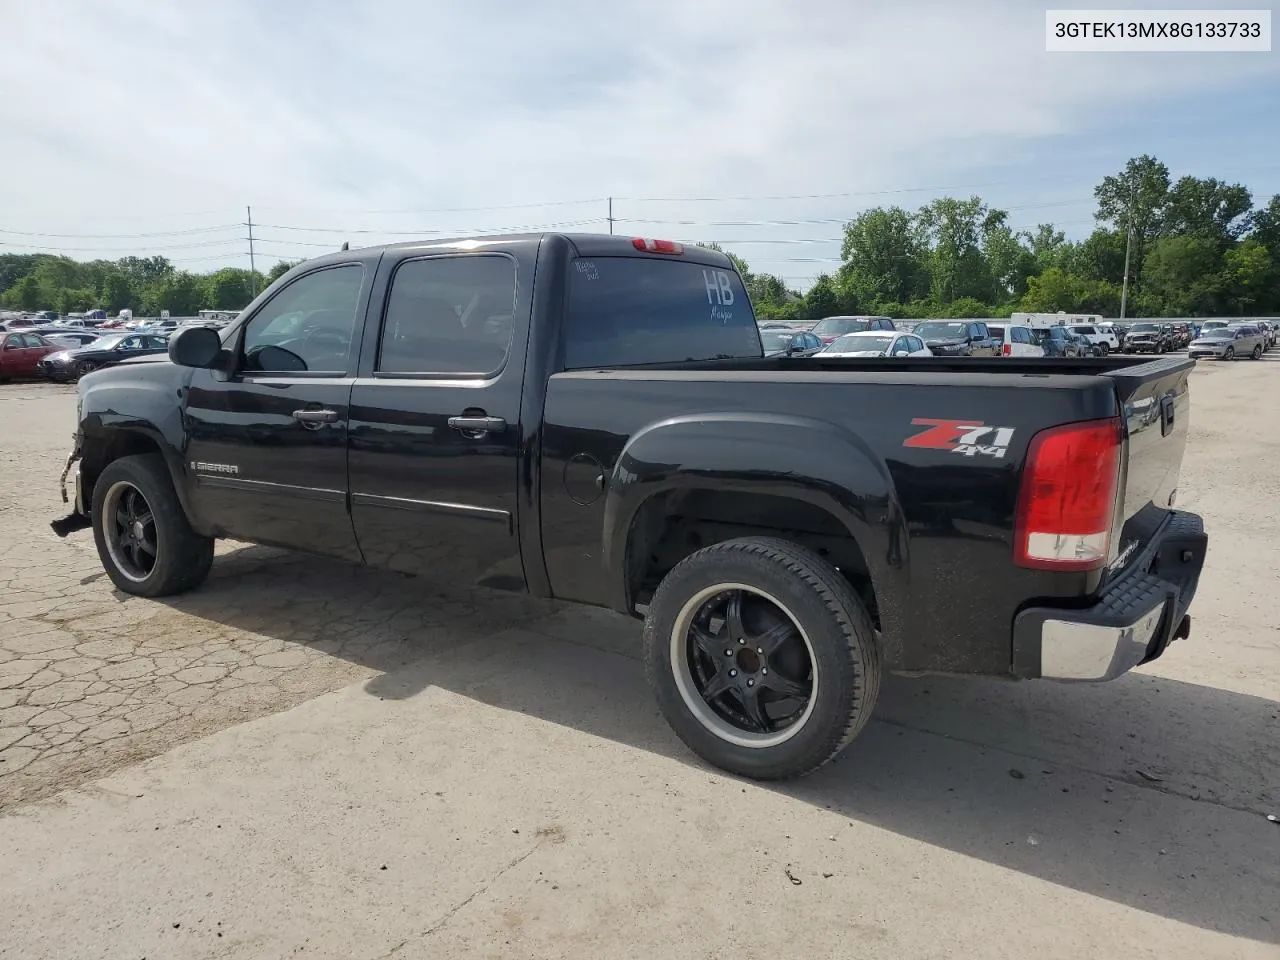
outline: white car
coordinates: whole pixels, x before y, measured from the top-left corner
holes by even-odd
[[[1001,342],[1000,356],[1017,358],[1026,357],[1043,357],[1045,352],[1043,347],[1037,343],[1031,327],[1021,324],[987,324],[990,335]]]
[[[1119,339],[1109,326],[1085,324],[1069,325],[1069,330],[1076,335],[1083,336],[1096,346],[1102,347],[1104,353],[1115,352],[1119,347]]]
[[[865,330],[840,336],[814,356],[819,359],[833,357],[933,357],[932,353],[925,345],[922,339],[909,333],[887,330]]]

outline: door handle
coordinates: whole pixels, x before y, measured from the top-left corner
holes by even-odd
[[[292,417],[296,420],[305,424],[314,424],[334,422],[339,418],[336,411],[325,409],[300,409],[293,412]]]
[[[467,435],[475,436],[487,433],[499,433],[505,431],[507,424],[503,418],[488,416],[450,416],[447,421],[449,427],[460,431]]]

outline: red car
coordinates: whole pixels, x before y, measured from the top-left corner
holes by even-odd
[[[15,377],[32,377],[37,375],[37,365],[42,358],[61,349],[39,335],[31,332],[11,332],[0,335],[0,382]]]

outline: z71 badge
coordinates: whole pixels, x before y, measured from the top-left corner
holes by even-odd
[[[911,424],[927,428],[905,440],[903,447],[951,451],[972,457],[978,455],[1004,458],[1014,432],[1012,427],[989,426],[975,420],[950,420],[923,418],[914,418]]]

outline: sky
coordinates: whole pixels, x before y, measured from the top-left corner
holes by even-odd
[[[1249,186],[1260,205],[1280,187],[1280,53],[1047,53],[1043,2],[892,0],[645,0],[638,2],[347,0],[0,0],[0,252],[60,252],[81,259],[160,254],[187,270],[249,265],[245,208],[252,208],[257,266],[385,241],[531,229],[607,231],[611,196],[614,232],[689,241],[714,240],[799,290],[838,265],[841,225],[869,206],[896,204],[912,209],[938,196],[979,194],[1020,229],[1051,221],[1076,238],[1093,228],[1092,186],[1137,154],[1154,154],[1179,175],[1214,176]]]

